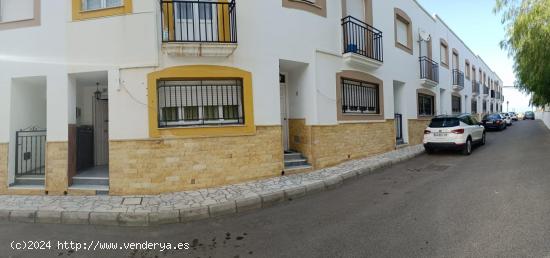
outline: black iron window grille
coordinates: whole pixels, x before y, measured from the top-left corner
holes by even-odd
[[[457,96],[452,96],[452,112],[455,113],[461,113],[461,97]]]
[[[433,116],[435,113],[435,108],[434,110],[435,104],[435,100],[434,96],[427,95],[425,94],[420,94],[419,92],[418,97],[418,112],[419,116]]]
[[[371,83],[356,80],[346,79],[342,79],[342,112],[348,114],[380,114],[379,99],[379,85]]]
[[[353,53],[361,55],[378,61],[383,62],[383,51],[382,32],[375,28],[351,16],[348,16],[342,19],[343,33],[344,54],[349,53]]]
[[[163,42],[201,42],[224,43],[237,43],[236,8],[235,0],[224,2],[220,2],[197,0],[192,1],[174,0],[161,0],[161,14],[162,38]]]
[[[423,79],[427,79],[435,82],[439,82],[439,67],[438,63],[432,60],[425,56],[421,56],[423,57],[420,57],[420,78]]]
[[[222,80],[164,80],[158,81],[157,93],[158,99],[158,128],[214,125],[244,124],[245,119],[244,114],[242,80],[238,79]]]

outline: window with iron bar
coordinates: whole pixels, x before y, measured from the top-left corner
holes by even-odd
[[[241,79],[232,79],[214,80],[207,79],[203,80],[164,80],[158,81],[157,91],[158,97],[158,128],[175,127],[221,125],[244,124],[243,88]]]
[[[342,112],[348,114],[380,114],[379,97],[379,85],[367,82],[355,80],[347,79],[342,79]]]

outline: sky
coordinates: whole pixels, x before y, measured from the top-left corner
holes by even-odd
[[[500,21],[500,15],[494,15],[492,11],[496,0],[417,0],[429,13],[438,15],[469,47],[473,52],[481,57],[494,72],[503,80],[504,86],[514,86],[515,76],[513,70],[513,60],[508,57],[507,51],[500,48],[499,44],[505,37],[505,33],[504,28]],[[505,99],[504,111],[506,107],[506,101],[510,101],[509,106],[510,111],[517,111],[532,110],[529,106],[529,97],[513,88],[504,88],[503,92]]]

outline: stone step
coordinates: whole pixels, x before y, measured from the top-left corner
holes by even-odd
[[[92,185],[109,186],[109,178],[107,177],[88,177],[76,176],[72,178],[73,182],[73,185]]]
[[[286,160],[285,158],[284,165],[285,163],[285,168],[294,166],[309,165],[307,161],[307,159],[303,158],[297,158],[299,159],[294,159]]]
[[[82,184],[76,184],[72,183],[74,184],[70,186],[69,189],[74,190],[95,190],[97,194],[97,192],[107,192],[107,194],[109,190],[109,186],[108,185],[104,185]]]
[[[301,153],[295,152],[288,152],[290,153],[285,153],[284,156],[285,162],[288,159],[298,159],[303,158],[303,155]]]
[[[298,170],[304,170],[311,169],[312,167],[312,166],[308,164],[306,165],[301,165],[295,166],[285,167],[285,172],[290,173],[294,172]]]
[[[45,179],[44,175],[26,175],[22,176],[16,176],[15,180],[14,185],[26,185],[39,186],[43,186],[45,183]]]

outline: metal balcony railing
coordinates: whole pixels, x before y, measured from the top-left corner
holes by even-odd
[[[224,2],[218,2],[171,0],[161,0],[161,15],[162,37],[163,42],[213,43],[237,43],[237,34],[236,5],[235,0]]]
[[[479,94],[480,92],[480,86],[479,82],[478,82],[475,80],[473,80],[472,83],[472,92],[475,94]]]
[[[453,69],[452,72],[453,86],[457,86],[461,88],[464,88],[464,73],[457,69]]]
[[[383,51],[382,32],[375,28],[351,16],[348,16],[342,19],[344,54],[349,53],[355,53],[378,61],[383,62]]]
[[[427,79],[435,82],[439,82],[439,67],[438,63],[432,60],[425,56],[421,56],[419,60],[420,64],[420,79]]]

